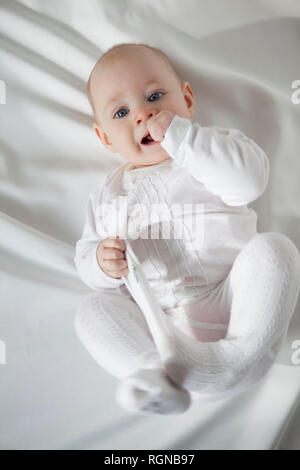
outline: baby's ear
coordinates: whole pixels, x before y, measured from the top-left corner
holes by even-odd
[[[93,123],[93,128],[97,135],[100,139],[103,145],[109,150],[113,153],[116,153],[116,151],[113,146],[111,142],[109,140],[108,136],[104,131],[100,125],[96,123]]]
[[[101,137],[99,125],[95,123],[93,123],[93,128],[96,133],[102,142],[102,137]]]

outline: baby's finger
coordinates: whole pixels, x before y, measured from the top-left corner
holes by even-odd
[[[124,252],[119,250],[120,249],[113,248],[109,248],[105,247],[103,250],[102,256],[103,260],[111,260],[124,259]]]
[[[118,249],[122,250],[120,251],[125,251],[126,249],[126,245],[124,240],[122,239],[116,238],[116,241],[118,245]]]
[[[104,246],[107,247],[119,249],[122,251],[124,251],[126,247],[124,240],[117,238],[110,238],[110,237],[106,239],[105,240]]]
[[[121,276],[125,276],[129,273],[129,269],[128,266],[125,266],[123,269],[119,270],[119,274],[120,278]]]
[[[162,131],[158,123],[155,124],[150,127],[149,131],[151,136],[153,140],[157,141],[161,141],[162,139]]]
[[[118,271],[114,271],[109,274],[112,278],[113,277],[117,279],[121,279],[120,278],[125,276],[126,277],[129,273],[128,267],[127,267],[123,269]]]
[[[104,260],[103,264],[106,270],[109,271],[118,271],[127,267],[127,260],[122,259],[117,260],[113,260],[109,259],[110,260]]]

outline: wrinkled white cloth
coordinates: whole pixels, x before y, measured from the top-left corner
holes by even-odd
[[[162,48],[174,62],[180,75],[191,84],[196,100],[195,120],[204,124],[239,128],[260,144],[268,155],[271,167],[270,181],[262,197],[250,205],[258,214],[258,232],[275,231],[285,233],[300,249],[299,120],[300,104],[291,103],[291,97],[300,92],[291,86],[299,78],[299,35],[300,1],[262,0],[255,2],[227,0],[225,10],[220,2],[205,0],[166,0],[162,2],[131,0],[109,2],[105,0],[50,0],[1,0],[0,5],[1,40],[0,78],[6,83],[6,105],[1,104],[1,274],[1,292],[0,339],[6,342],[6,366],[1,364],[0,410],[1,420],[1,449],[28,449],[271,449],[278,445],[282,449],[300,449],[300,367],[292,363],[292,343],[300,340],[300,301],[277,360],[268,377],[258,388],[240,398],[195,406],[187,413],[166,419],[156,416],[152,419],[132,419],[116,406],[112,394],[116,380],[98,366],[79,342],[72,327],[73,317],[79,301],[92,292],[76,275],[73,260],[75,243],[80,238],[83,225],[84,205],[90,192],[104,182],[106,175],[125,161],[106,151],[93,131],[93,119],[85,88],[91,70],[99,56],[111,46],[124,40],[146,42]]]

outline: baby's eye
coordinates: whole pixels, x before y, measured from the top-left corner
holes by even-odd
[[[125,108],[122,108],[117,111],[116,112],[113,117],[118,116],[118,118],[120,118],[125,117],[123,116],[125,115],[121,116],[117,113],[123,112],[121,111],[126,111]],[[153,93],[152,95],[150,95],[149,99],[150,101],[154,101],[150,99],[151,98],[153,97],[151,96],[160,95],[158,94],[163,95],[163,93],[161,92],[157,92]],[[154,100],[155,102],[156,100],[156,99]]]
[[[117,113],[121,113],[119,112],[126,110],[123,108],[119,110],[115,113],[114,117],[115,116],[119,114]],[[120,117],[124,117],[122,116],[117,116]]]
[[[149,99],[153,96],[160,94],[162,95],[164,93],[160,92],[156,92],[152,94]],[[152,100],[151,99],[151,101],[152,101]],[[156,101],[156,100],[155,99],[155,101]]]

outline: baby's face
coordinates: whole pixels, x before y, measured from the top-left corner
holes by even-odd
[[[141,141],[147,130],[146,123],[149,118],[163,110],[168,110],[180,116],[190,119],[194,111],[194,104],[193,93],[188,82],[184,82],[181,88],[174,74],[160,57],[147,48],[138,47],[109,58],[108,62],[99,65],[95,68],[91,81],[91,89],[98,122],[94,124],[94,128],[103,143],[111,152],[120,154],[136,167],[146,166],[160,163],[170,157],[159,143],[152,145],[142,145]]]

